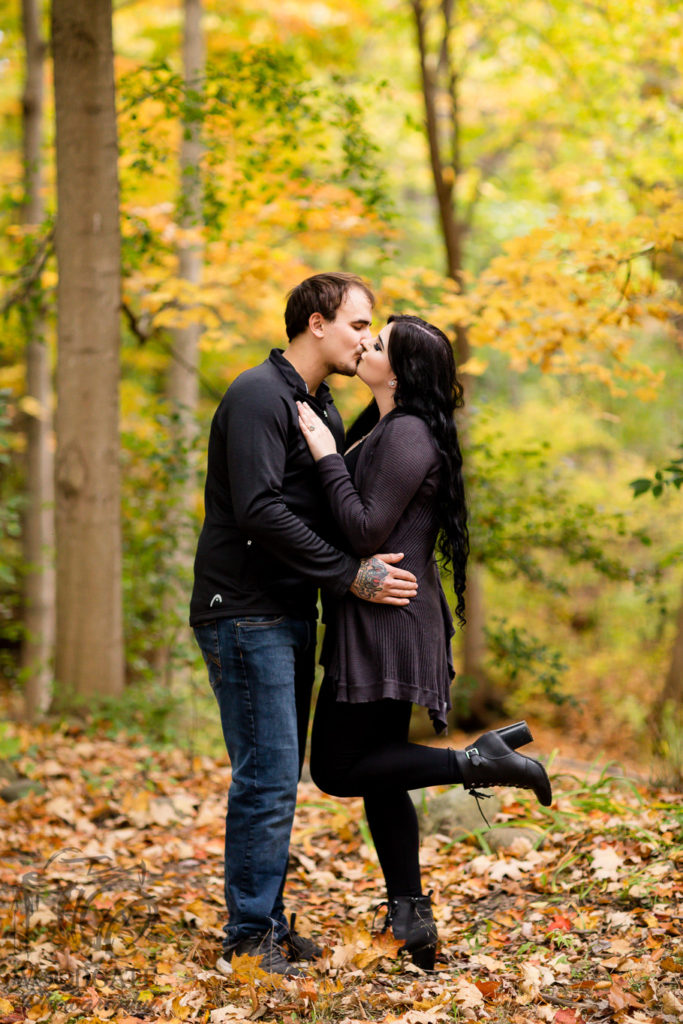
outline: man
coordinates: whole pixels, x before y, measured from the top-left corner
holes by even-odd
[[[341,552],[324,538],[332,529],[314,463],[299,429],[296,401],[305,399],[333,433],[340,447],[344,428],[324,379],[333,372],[352,377],[365,346],[370,343],[373,295],[359,277],[332,272],[308,278],[290,293],[284,317],[290,345],[285,353],[275,348],[265,362],[240,374],[226,392],[214,416],[209,439],[204,522],[198,544],[190,617],[218,703],[233,774],[226,818],[225,893],[229,916],[219,969],[227,970],[232,955],[259,955],[264,971],[289,975],[302,973],[291,961],[319,956],[319,948],[289,927],[284,914],[283,893],[298,781],[303,761],[314,672],[318,586],[339,597],[349,590],[365,600],[404,606],[416,592],[415,576],[395,566],[403,555],[389,554],[361,560]]]

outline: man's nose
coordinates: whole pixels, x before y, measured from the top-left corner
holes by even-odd
[[[361,345],[364,351],[367,351],[370,347],[373,341],[372,334],[370,328],[368,328],[362,334],[360,339]]]

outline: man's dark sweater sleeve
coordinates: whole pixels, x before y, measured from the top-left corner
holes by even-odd
[[[269,401],[267,395],[255,393],[252,387],[237,387],[233,387],[227,419],[227,454],[232,502],[237,525],[249,539],[253,539],[274,556],[337,597],[344,596],[358,572],[359,560],[336,549],[321,538],[287,507],[283,499],[282,490],[288,448],[286,408],[282,400]]]

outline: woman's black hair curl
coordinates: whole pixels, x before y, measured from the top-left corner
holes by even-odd
[[[463,389],[457,377],[454,355],[449,339],[441,330],[418,317],[410,315],[391,315],[387,321],[393,325],[388,344],[389,361],[396,380],[395,401],[397,407],[422,419],[430,430],[442,459],[442,469],[437,500],[437,520],[439,527],[437,550],[444,568],[450,569],[453,576],[457,619],[464,625],[465,611],[466,566],[469,553],[469,539],[465,493],[462,472],[462,458],[454,415],[455,410],[464,404]],[[347,443],[351,444],[378,421],[378,409],[374,400],[348,431]]]

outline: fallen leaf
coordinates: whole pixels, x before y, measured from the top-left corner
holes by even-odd
[[[542,987],[553,985],[555,979],[553,973],[542,965],[531,963],[522,964],[522,979],[520,987],[522,992],[530,998],[536,998],[540,993]]]
[[[610,846],[603,846],[594,852],[592,858],[592,868],[597,879],[604,880],[618,880],[619,876],[619,870],[622,866],[625,860]]]
[[[212,1010],[209,1015],[210,1024],[231,1024],[236,1021],[242,1021],[249,1017],[251,1013],[251,1007],[227,1006]]]
[[[497,992],[500,987],[499,981],[491,979],[484,981],[478,980],[474,983],[485,998],[490,998]]]
[[[465,979],[460,979],[451,993],[453,1000],[462,1008],[473,1008],[483,1004],[484,1000],[484,996],[478,987]]]
[[[45,808],[46,813],[55,818],[60,818],[70,824],[75,824],[78,814],[73,802],[63,796],[57,796],[46,803]]]
[[[490,878],[495,881],[499,881],[507,877],[514,880],[518,880],[522,878],[522,872],[528,869],[528,865],[513,858],[505,858],[497,861],[490,869]]]
[[[664,1010],[668,1013],[675,1014],[673,1013],[683,1014],[683,1004],[672,991],[666,990],[662,996],[662,1005]]]
[[[398,1024],[428,1024],[435,1024],[435,1022],[452,1019],[451,1007],[440,1005],[427,1010],[411,1010],[396,1018],[391,1018]]]
[[[613,982],[611,987],[607,994],[608,1001],[613,1010],[617,1011],[626,1009],[629,1007],[641,1007],[642,1003],[629,992],[621,987],[617,982]]]
[[[625,939],[615,939],[610,942],[610,951],[624,954],[632,952],[633,948],[632,943]]]
[[[30,916],[28,920],[28,926],[29,930],[55,922],[59,919],[52,910],[47,907],[41,907],[34,911]]]
[[[505,966],[502,962],[486,954],[478,953],[471,956],[470,961],[472,963],[483,967],[492,972],[502,972],[505,970]]]
[[[549,931],[557,931],[568,932],[572,930],[572,921],[567,917],[558,913],[549,921],[547,927]]]
[[[484,875],[492,867],[493,859],[490,855],[481,854],[471,860],[469,866],[470,871],[474,874],[478,876]]]
[[[580,1024],[583,1019],[576,1013],[578,1012],[571,1009],[561,1009],[556,1012],[552,1019],[555,1024]]]

